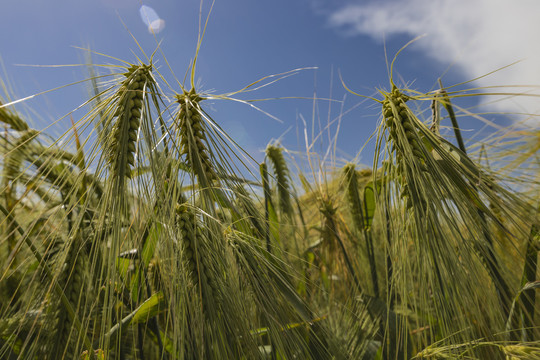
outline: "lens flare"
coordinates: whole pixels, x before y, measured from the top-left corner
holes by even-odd
[[[165,27],[165,21],[159,17],[156,11],[151,7],[146,5],[142,5],[139,11],[141,16],[142,20],[148,28],[148,32],[156,34],[162,31]]]

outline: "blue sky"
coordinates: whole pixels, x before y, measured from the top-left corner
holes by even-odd
[[[518,60],[525,61],[468,86],[540,84],[539,26],[535,17],[540,11],[540,2],[491,0],[419,1],[275,0],[271,2],[247,0],[216,0],[197,64],[197,79],[201,85],[200,89],[218,94],[234,91],[264,76],[305,67],[317,67],[317,70],[304,70],[258,92],[238,96],[242,99],[288,97],[312,97],[345,99],[344,104],[319,100],[314,114],[311,100],[287,99],[256,103],[263,109],[283,121],[279,122],[243,104],[212,100],[205,105],[213,118],[258,160],[262,159],[261,151],[269,141],[281,137],[284,145],[293,151],[302,151],[304,147],[302,116],[307,121],[309,138],[314,118],[317,134],[320,123],[324,125],[344,110],[338,140],[338,157],[340,161],[353,159],[375,128],[381,106],[346,93],[340,82],[338,73],[352,90],[372,96],[377,88],[389,88],[384,51],[384,44],[390,56],[411,39],[422,34],[427,35],[405,51],[398,59],[395,76],[401,76],[412,88],[425,92],[435,89],[437,78],[442,76],[446,86],[477,77]],[[26,67],[17,64],[52,65],[78,64],[84,61],[83,51],[75,48],[90,46],[95,51],[132,62],[142,55],[127,29],[132,33],[147,55],[156,49],[156,41],[140,17],[139,10],[143,4],[152,7],[166,24],[156,36],[162,43],[161,47],[178,78],[182,79],[195,51],[198,28],[199,1],[160,0],[138,1],[134,0],[50,1],[20,0],[3,3],[3,20],[0,24],[0,53],[5,69],[1,76],[11,84],[10,96],[13,100],[84,79],[88,76],[84,67]],[[31,117],[36,127],[41,129],[78,106],[88,97],[88,88],[83,84],[54,91],[19,104],[17,109]],[[536,112],[539,107],[535,98],[516,98],[483,106],[481,111]],[[539,121],[517,116],[503,117],[487,116],[502,125],[526,119],[528,126],[537,126]],[[180,91],[160,55],[157,65],[173,86],[167,92]],[[471,134],[483,125],[478,121],[464,116],[460,124]],[[368,146],[359,161],[370,165],[372,147]],[[323,152],[329,144],[327,133],[315,149]],[[94,56],[94,63],[119,64],[108,58]],[[203,18],[207,15],[211,1],[204,1]],[[475,106],[479,99],[460,103],[465,106]],[[75,119],[84,115],[83,111],[74,112]],[[335,135],[336,124],[329,134]],[[56,134],[63,130],[55,127]]]

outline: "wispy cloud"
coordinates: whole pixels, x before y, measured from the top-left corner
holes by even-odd
[[[367,35],[379,40],[397,34],[408,34],[412,37],[424,34],[428,34],[415,45],[425,51],[428,55],[444,64],[455,64],[465,77],[472,79],[520,60],[521,62],[477,81],[476,86],[507,85],[540,85],[540,22],[538,18],[540,11],[540,1],[534,0],[513,1],[509,0],[430,0],[386,1],[350,3],[332,12],[329,16],[329,23],[351,35]],[[540,98],[530,97],[515,97],[508,101],[502,101],[489,105],[491,110],[507,112],[536,113],[540,111]],[[539,124],[539,120],[529,120],[529,123]],[[531,91],[531,88],[524,88],[516,91]],[[540,93],[536,88],[534,93]]]

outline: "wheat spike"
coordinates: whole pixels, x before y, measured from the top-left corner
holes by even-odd
[[[83,297],[83,290],[85,287],[86,255],[81,247],[82,245],[81,238],[77,235],[66,242],[67,252],[65,260],[61,266],[61,273],[59,282],[63,287],[66,297],[75,311],[80,313],[84,306],[83,302],[86,297],[86,293]],[[53,310],[54,318],[52,324],[54,324],[54,330],[50,334],[51,337],[47,345],[52,346],[51,350],[46,352],[50,355],[53,354],[50,359],[64,358],[69,359],[76,353],[75,349],[77,337],[81,335],[73,332],[73,325],[63,305],[60,301],[52,302],[56,308]]]
[[[0,108],[0,121],[8,125],[13,129],[20,132],[29,130],[28,124],[20,117],[16,113],[9,110],[5,108]],[[0,101],[0,107],[2,104]]]
[[[194,284],[199,286],[204,300],[208,306],[213,306],[213,302],[214,296],[218,293],[213,280],[214,277],[210,265],[201,253],[202,249],[200,242],[198,231],[199,231],[196,217],[194,212],[185,204],[177,204],[176,211],[178,229],[181,235],[183,255],[186,265]]]
[[[283,214],[291,214],[293,209],[292,208],[290,197],[289,183],[288,178],[289,174],[285,159],[283,155],[282,150],[279,146],[273,145],[268,145],[266,149],[266,155],[270,160],[274,168],[277,184],[279,203],[281,210]]]
[[[373,289],[375,296],[378,296],[379,292],[378,280],[375,261],[375,256],[372,237],[366,228],[358,187],[358,178],[355,166],[354,164],[348,164],[344,167],[343,172],[347,188],[347,200],[353,219],[353,221],[358,231],[363,231],[364,233],[366,244],[366,252],[370,265]]]
[[[532,343],[529,344],[526,343],[522,344],[499,346],[506,356],[507,360],[535,360],[540,359],[540,348],[536,342],[536,344]]]
[[[385,125],[389,132],[392,145],[392,152],[395,152],[398,172],[398,176],[401,176],[401,198],[406,199],[406,207],[411,209],[413,202],[410,196],[416,196],[413,192],[415,185],[409,182],[405,174],[406,168],[411,164],[406,162],[413,158],[414,165],[420,170],[426,172],[428,171],[426,164],[426,150],[418,133],[416,126],[416,118],[406,104],[409,99],[407,95],[403,94],[394,86],[392,92],[385,94],[385,98],[383,102],[382,111],[385,121]]]
[[[151,79],[150,71],[151,65],[132,65],[125,74],[126,79],[122,83],[116,95],[118,99],[117,107],[114,114],[116,121],[112,129],[112,143],[110,148],[109,159],[112,169],[112,174],[123,183],[123,179],[131,177],[131,167],[135,165],[135,156],[136,144],[142,113],[144,108],[145,92],[148,83]]]
[[[353,217],[354,223],[358,230],[363,229],[364,225],[362,210],[358,188],[358,180],[354,164],[347,164],[343,169],[343,173],[345,177],[345,180],[347,188],[347,199],[350,210]]]
[[[210,183],[217,178],[214,168],[210,159],[210,152],[204,123],[202,119],[202,110],[198,103],[204,99],[196,93],[195,89],[191,89],[188,93],[186,90],[183,94],[177,95],[177,100],[180,104],[180,108],[177,117],[177,122],[179,126],[181,147],[180,151],[181,155],[186,156],[186,162],[203,185]]]

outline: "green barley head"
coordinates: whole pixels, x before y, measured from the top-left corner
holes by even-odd
[[[150,65],[132,65],[124,75],[126,77],[122,82],[120,87],[115,96],[117,99],[116,110],[114,114],[115,120],[112,130],[112,141],[109,151],[109,161],[111,168],[111,174],[122,183],[131,177],[131,172],[132,168],[135,164],[135,154],[138,135],[141,120],[148,83],[152,81]]]
[[[186,157],[186,162],[203,186],[217,179],[214,167],[210,159],[210,154],[203,115],[203,111],[198,103],[204,99],[193,89],[188,92],[184,91],[181,95],[177,95],[177,102],[181,105],[176,117],[177,123],[179,127],[180,145],[180,154]]]

